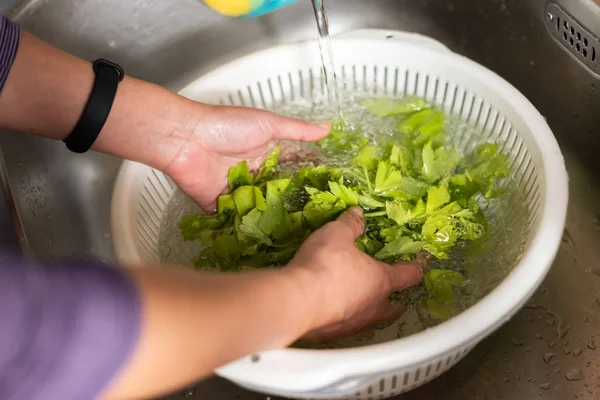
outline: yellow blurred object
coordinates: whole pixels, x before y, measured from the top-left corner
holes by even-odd
[[[238,17],[249,13],[255,9],[261,6],[264,0],[203,0],[205,4],[213,9],[218,12],[225,15],[234,17]]]

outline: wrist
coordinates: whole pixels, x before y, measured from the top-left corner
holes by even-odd
[[[103,129],[93,147],[94,150],[145,164],[157,169],[164,171],[182,150],[192,134],[195,126],[195,103],[161,87],[132,78],[126,77],[119,86],[111,112]]]
[[[300,265],[291,264],[280,271],[285,273],[293,288],[293,292],[295,297],[293,308],[296,314],[296,320],[298,324],[299,338],[312,330],[320,328],[329,324],[331,319],[328,316],[328,309],[325,292],[323,285],[325,282],[321,277],[319,273],[313,269]]]

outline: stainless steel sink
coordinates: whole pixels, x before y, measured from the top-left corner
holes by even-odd
[[[448,373],[420,389],[404,395],[398,399],[534,399],[600,398],[600,353],[593,341],[600,333],[600,257],[600,94],[596,89],[599,82],[553,40],[544,24],[548,17],[544,0],[327,0],[332,33],[363,27],[399,29],[426,34],[499,73],[525,94],[547,118],[563,150],[570,176],[571,204],[563,244],[552,271],[530,305],[479,346],[466,359]],[[316,33],[310,1],[306,0],[257,20],[233,20],[214,14],[196,0],[151,1],[81,0],[24,1],[10,14],[28,30],[63,49],[86,59],[106,57],[121,63],[129,74],[176,90],[203,73],[228,60],[277,43],[314,38]],[[5,165],[5,195],[0,201],[0,245],[24,250],[39,258],[84,258],[114,261],[109,224],[109,200],[120,160],[98,154],[70,155],[61,144],[4,132],[0,137]],[[264,399],[264,395],[248,393],[220,379],[210,379],[170,397],[208,399]],[[591,0],[563,0],[570,15],[593,31],[600,27],[600,15]],[[567,380],[565,374],[579,368],[585,376],[580,380]]]

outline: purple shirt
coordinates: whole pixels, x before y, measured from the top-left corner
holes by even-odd
[[[20,35],[20,31],[18,26],[10,21],[5,17],[0,16],[0,94],[3,88],[11,66],[14,60],[18,47]]]
[[[140,296],[132,281],[120,271],[102,264],[86,262],[77,263],[39,264],[17,257],[0,260],[0,400],[83,400],[96,398],[117,375],[133,352],[139,338],[141,323]],[[16,54],[20,35],[18,26],[4,17],[0,17],[0,96]]]

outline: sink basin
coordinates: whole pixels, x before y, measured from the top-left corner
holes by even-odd
[[[600,329],[600,207],[600,96],[596,91],[597,79],[553,40],[546,27],[546,4],[538,0],[492,0],[477,2],[466,0],[327,0],[332,34],[359,28],[385,28],[412,31],[431,36],[454,50],[488,67],[512,83],[545,115],[562,148],[570,178],[571,203],[563,243],[552,270],[531,303],[448,373],[421,388],[401,396],[401,399],[533,399],[544,393],[544,399],[597,398],[600,388],[600,352],[592,341]],[[310,1],[302,0],[277,12],[252,20],[236,20],[217,15],[195,0],[178,0],[169,2],[88,0],[58,1],[23,1],[10,11],[1,7],[29,31],[55,45],[85,59],[108,58],[120,63],[128,74],[177,90],[202,74],[223,63],[273,44],[315,38],[316,32]],[[4,192],[0,191],[0,244],[46,259],[74,257],[114,262],[109,222],[110,200],[115,177],[121,160],[98,154],[72,155],[60,143],[4,132],[0,136],[4,160]],[[246,392],[221,379],[210,379],[169,398],[265,400],[263,395]],[[566,1],[569,13],[592,29],[600,23],[582,4],[596,7],[591,0]],[[568,381],[564,375],[575,368],[583,371],[584,380]],[[551,352],[558,363],[547,362]]]

